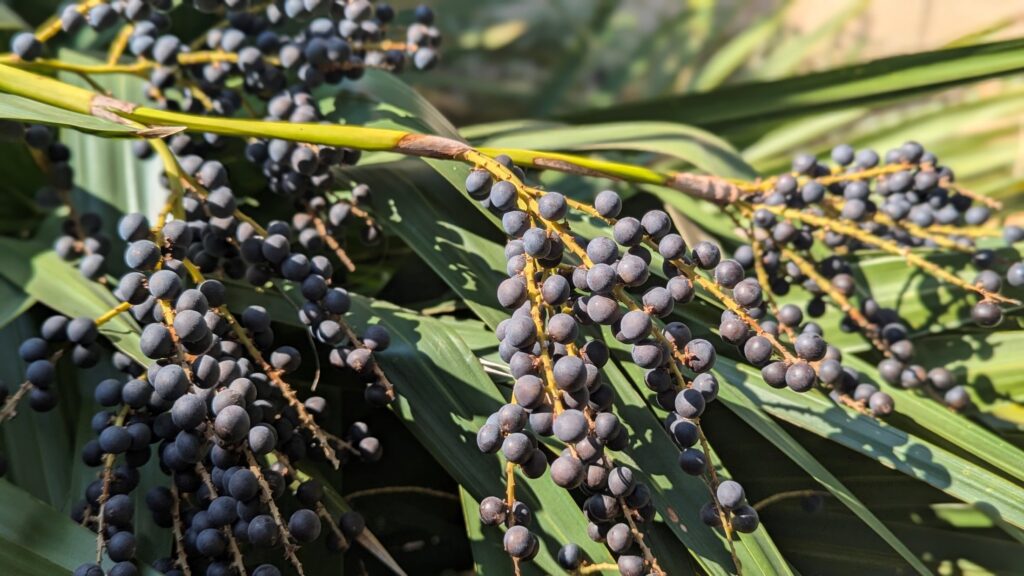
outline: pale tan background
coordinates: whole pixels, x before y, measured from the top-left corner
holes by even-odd
[[[870,58],[940,47],[993,24],[1004,26],[985,37],[990,40],[1005,39],[1024,35],[1024,0],[869,0],[864,13],[846,26],[842,39],[848,46],[855,42],[865,41],[861,48],[863,57]],[[833,0],[795,0],[787,13],[787,26],[790,30],[801,32],[812,30],[845,6],[845,2]],[[756,2],[738,2],[738,4],[758,5],[758,11],[777,6],[777,2]],[[836,64],[828,61],[828,54],[823,52],[817,57],[822,60],[815,65],[824,66]]]

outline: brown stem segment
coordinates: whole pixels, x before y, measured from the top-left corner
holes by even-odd
[[[302,425],[310,431],[317,440],[326,457],[336,469],[341,465],[324,432],[298,398],[295,392],[289,384],[282,379],[280,371],[272,367],[265,359],[225,305],[216,310],[223,317],[227,320],[238,338],[249,353],[278,389],[291,407],[295,409]]]
[[[246,450],[245,454],[250,471],[256,476],[261,492],[261,498],[267,505],[278,530],[281,541],[286,557],[300,576],[304,575],[303,567],[296,554],[297,547],[291,540],[280,512],[274,500],[272,491],[263,474],[262,470],[251,451]]]
[[[369,151],[389,151],[415,156],[463,161],[476,164],[474,156],[506,154],[521,166],[663,186],[677,190],[698,199],[724,205],[742,200],[746,194],[770,189],[776,183],[774,178],[753,182],[735,181],[719,177],[686,173],[662,172],[644,167],[561,153],[516,149],[489,148],[473,149],[463,142],[438,136],[411,133],[397,130],[373,129],[357,126],[327,125],[217,118],[153,109],[103,95],[13,67],[31,64],[7,59],[0,67],[0,89],[68,110],[91,114],[145,131],[145,126],[168,127],[233,136],[279,138],[292,141],[354,148]],[[816,178],[823,184],[869,178],[905,169],[910,165],[894,164],[871,169],[837,174]],[[237,55],[206,52],[201,59],[205,62],[237,60]],[[999,205],[992,200],[959,188],[959,192],[991,206]],[[188,64],[201,53],[197,51],[180,55],[181,62]],[[55,19],[50,22],[59,32],[60,22]],[[143,61],[134,65],[148,66],[149,62]],[[94,5],[102,0],[86,0]]]
[[[659,576],[665,576],[666,572],[661,568],[657,559],[650,548],[645,542],[645,538],[643,533],[638,527],[633,517],[633,511],[627,507],[623,498],[619,498],[619,503],[623,510],[623,515],[631,531],[634,541],[641,550],[642,554],[652,573]]]
[[[553,413],[556,418],[563,410],[560,393],[557,387],[553,370],[553,362],[548,352],[547,339],[544,322],[541,316],[541,297],[539,289],[535,280],[536,266],[534,259],[528,258],[524,273],[527,284],[527,293],[530,300],[530,315],[534,325],[540,349],[540,355],[544,376],[545,387],[552,406]]]
[[[24,381],[19,387],[17,391],[6,399],[0,412],[0,424],[17,416],[17,406],[20,402],[32,389],[32,384],[28,381]]]
[[[0,409],[0,424],[17,416],[17,407],[20,402],[32,389],[32,384],[27,380],[21,383],[17,391],[6,399]],[[64,349],[59,349],[48,358],[51,363],[55,363],[64,355]]]
[[[96,547],[96,560],[97,564],[102,563],[102,556],[105,545],[105,505],[110,496],[110,486],[112,475],[112,471],[116,456],[113,454],[105,454],[103,460],[102,483],[102,490],[98,501]]]
[[[317,502],[315,507],[317,515],[328,527],[338,541],[339,546],[342,550],[346,550],[350,547],[350,543],[322,502]]]
[[[102,488],[100,496],[98,500],[97,525],[96,550],[96,561],[99,565],[102,560],[102,556],[106,541],[105,538],[105,519],[104,515],[106,503],[110,496],[110,486],[112,479],[113,468],[116,458],[116,454],[105,454],[103,460],[102,483]],[[126,405],[120,410],[115,419],[114,426],[121,426],[129,411],[129,407]]]
[[[889,349],[879,337],[877,325],[869,321],[857,306],[853,305],[846,296],[837,290],[829,280],[819,273],[813,263],[804,258],[799,253],[781,246],[781,256],[793,262],[801,272],[817,284],[822,291],[832,299],[840,309],[850,317],[871,341],[876,348],[887,356],[890,355]]]
[[[172,505],[171,509],[172,519],[172,529],[175,541],[175,562],[182,571],[185,576],[191,576],[191,570],[186,556],[185,547],[185,541],[180,514],[180,498],[176,484],[172,481],[170,487],[172,498]]]
[[[717,496],[717,488],[719,482],[711,456],[710,446],[704,433],[702,428],[698,425],[697,427],[701,446],[705,454],[706,460],[708,481],[706,482],[713,502],[719,515],[733,561],[735,565],[738,575],[742,575],[742,568],[741,563],[735,549],[735,545],[733,539],[733,529],[729,515],[721,504]]]
[[[1002,210],[1003,206],[1002,202],[984,195],[955,184],[946,182],[946,186],[950,188],[958,193],[981,203],[994,210]]]
[[[341,448],[355,455],[359,455],[360,454],[359,450],[350,443],[338,436],[332,433],[324,431],[329,440]],[[283,455],[279,458],[284,458]]]
[[[283,472],[286,476],[290,474],[295,477],[290,487],[292,491],[296,492],[301,483],[312,479],[309,475],[291,464],[287,457],[281,453],[276,451],[267,458],[272,462],[276,462],[283,467]],[[337,539],[341,550],[347,550],[351,544],[338,525],[323,502],[318,501],[315,506],[315,510],[318,516],[328,527]],[[382,557],[377,549],[368,549],[389,567],[395,563],[386,553]]]
[[[312,218],[312,222],[318,234],[350,273],[355,271],[355,266],[351,259],[348,257],[347,253],[335,237],[329,233],[325,224],[319,216],[311,213]]]
[[[374,358],[371,368],[379,383],[383,385],[386,389],[389,400],[393,400],[395,396],[394,386],[387,377]],[[365,344],[361,340],[352,328],[339,317],[338,322],[347,337],[354,346],[358,348],[365,348]]]
[[[233,532],[230,527],[222,527],[221,531],[227,539],[229,551],[232,559],[231,565],[233,566],[238,576],[247,576],[247,572],[244,563],[244,558],[241,552]],[[209,472],[203,463],[199,462],[194,466],[197,472],[206,486],[211,500],[217,497],[218,493]]]

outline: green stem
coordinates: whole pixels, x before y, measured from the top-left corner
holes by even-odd
[[[239,137],[264,137],[373,151],[396,151],[404,137],[411,136],[409,132],[344,125],[303,123],[294,123],[278,121],[252,120],[205,116],[166,111],[144,107],[138,107],[118,115],[147,125],[170,126],[182,126],[191,131],[199,131]]]
[[[0,68],[0,91],[13,94],[63,109],[84,114],[92,114],[92,105],[97,93],[49,78],[2,64]]]
[[[180,127],[190,131],[207,132],[236,137],[265,137],[373,151],[390,151],[407,155],[455,160],[474,163],[479,156],[464,142],[446,138],[403,131],[334,124],[296,123],[214,117],[159,110],[112,98],[47,77],[0,63],[0,90],[64,109],[123,122],[132,121],[155,127]],[[722,204],[738,199],[741,188],[723,179],[680,172],[661,172],[643,167],[553,152],[498,148],[485,148],[480,151],[488,156],[507,154],[520,166],[664,186],[678,190],[698,198]]]
[[[672,173],[661,172],[644,167],[556,152],[504,148],[482,147],[477,150],[489,156],[508,155],[516,165],[532,168],[557,170],[632,182],[666,186],[673,177]]]

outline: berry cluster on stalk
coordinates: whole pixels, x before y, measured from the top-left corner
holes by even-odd
[[[688,246],[665,212],[653,209],[639,218],[620,215],[622,200],[612,190],[599,193],[592,206],[523,184],[526,175],[507,158],[466,157],[477,166],[465,181],[468,194],[498,216],[509,239],[505,249],[508,279],[498,285],[497,301],[513,315],[498,326],[499,351],[515,381],[511,401],[490,417],[476,437],[481,452],[501,452],[508,466],[506,498],[489,497],[480,504],[484,523],[506,525],[505,548],[517,563],[535,555],[536,538],[528,530],[529,516],[514,496],[514,470],[534,479],[546,471],[548,460],[535,437],[553,436],[567,447],[550,465],[552,480],[561,487],[589,494],[583,505],[593,539],[605,542],[617,557],[623,575],[658,571],[657,561],[644,546],[637,527],[649,518],[649,493],[644,485],[634,507],[621,498],[631,493],[634,471],[615,466],[613,453],[630,443],[610,408],[614,395],[599,375],[609,350],[588,326],[605,326],[617,341],[631,345],[630,360],[645,371],[644,381],[659,406],[669,412],[665,427],[681,448],[679,466],[707,483],[713,498],[700,513],[706,525],[723,527],[727,536],[756,530],[759,518],[737,482],[717,477],[699,423],[706,406],[716,398],[719,384],[712,372],[717,352],[711,342],[693,337],[688,326],[670,319],[675,306],[688,304],[699,290],[723,308],[717,334],[744,360],[760,370],[766,385],[802,393],[821,388],[839,403],[879,417],[894,410],[893,397],[843,362],[842,353],[826,341],[822,327],[811,319],[823,315],[827,297],[847,314],[841,329],[861,329],[885,355],[879,366],[883,380],[907,388],[924,387],[956,409],[965,408],[968,396],[946,368],[927,370],[914,363],[909,327],[895,312],[866,297],[859,308],[849,301],[857,287],[847,256],[865,247],[890,251],[941,280],[981,296],[970,316],[983,327],[996,326],[1003,315],[999,305],[1015,301],[1000,294],[1001,277],[990,269],[997,261],[992,249],[977,249],[973,240],[993,233],[992,228],[978,229],[988,216],[987,200],[952,184],[953,173],[912,141],[889,154],[883,167],[874,152],[837,147],[831,169],[804,154],[795,159],[793,172],[756,184],[736,186],[746,193],[726,209],[750,240],[728,260],[716,244],[704,241]],[[931,246],[967,252],[982,271],[971,284],[906,249]],[[574,210],[611,226],[611,237],[582,238],[569,229],[567,215]],[[806,307],[775,302],[796,285],[812,294]],[[601,470],[628,472],[630,486],[615,494]],[[568,571],[584,567],[579,548],[571,545],[559,555]],[[1008,269],[1007,283],[1019,286],[1023,263]],[[1000,232],[1011,245],[1023,236],[1017,227]],[[823,245],[835,255],[821,259],[815,245]],[[650,272],[660,259],[660,275]]]
[[[883,356],[877,367],[884,382],[907,389],[920,389],[956,410],[968,408],[970,396],[948,368],[940,366],[929,370],[915,362],[915,348],[910,336],[914,328],[893,309],[880,306],[856,280],[854,266],[848,258],[863,250],[879,250],[902,257],[925,273],[978,297],[970,312],[971,319],[982,328],[996,327],[1003,319],[1002,305],[1016,302],[1001,293],[1004,283],[1014,288],[1024,286],[1024,262],[1012,263],[1001,274],[996,270],[1005,264],[991,245],[978,246],[978,240],[1001,237],[1010,247],[1024,238],[1024,230],[1015,226],[997,227],[989,223],[992,210],[1000,204],[956,184],[954,172],[920,144],[911,141],[887,152],[883,159],[873,150],[841,145],[832,150],[830,165],[804,153],[793,158],[792,172],[779,175],[749,189],[735,211],[750,222],[742,226],[750,242],[737,248],[735,258],[747,269],[753,269],[774,296],[785,297],[796,286],[811,296],[804,307],[788,304],[773,309],[774,320],[765,329],[792,342],[800,354],[801,340],[822,330],[813,320],[804,323],[805,317],[817,318],[825,314],[827,302],[843,311],[840,330],[861,332]],[[818,367],[821,379],[833,388],[833,395],[880,416],[893,412],[893,401],[873,383],[862,382],[858,373],[848,368],[840,371],[826,356]],[[965,254],[977,275],[969,282],[908,249],[942,249]],[[782,385],[781,370],[767,381]]]
[[[74,34],[86,26],[101,32],[125,23],[133,27],[119,39],[120,49],[151,62],[145,69],[153,86],[159,89],[171,86],[180,66],[195,66],[187,72],[208,86],[222,86],[229,74],[241,72],[250,91],[276,90],[285,87],[287,73],[296,74],[307,86],[314,87],[323,83],[337,83],[344,79],[358,79],[368,67],[400,72],[409,60],[416,69],[431,69],[438,62],[441,33],[433,26],[434,12],[427,6],[418,7],[402,41],[388,38],[389,29],[396,17],[396,11],[387,3],[362,0],[335,2],[316,0],[289,0],[254,4],[246,0],[193,0],[190,4],[196,12],[227,15],[229,27],[212,29],[202,41],[190,45],[170,32],[173,3],[169,0],[120,0],[110,3],[86,2],[66,6],[53,24],[36,32],[22,32],[11,37],[11,51],[26,62],[43,57],[48,41],[59,33]],[[204,49],[232,55],[219,58],[191,57]],[[307,28],[296,32],[289,24],[296,21],[311,21]]]
[[[194,247],[209,245],[210,221],[201,217],[172,220],[153,230],[141,214],[128,214],[118,223],[118,233],[128,244],[124,262],[135,270],[123,275],[114,292],[124,303],[97,319],[54,316],[42,323],[42,337],[29,339],[19,349],[28,366],[25,383],[34,409],[51,409],[57,400],[51,391],[55,359],[67,351],[78,367],[90,367],[100,359],[99,327],[120,313],[129,312],[144,327],[138,346],[150,362],[142,366],[123,353],[115,352],[111,361],[126,379],[105,379],[95,386],[95,401],[103,408],[91,421],[98,438],[86,444],[81,455],[87,465],[103,468],[72,516],[97,532],[98,550],[115,563],[108,574],[123,576],[137,573],[133,530],[134,500],[130,495],[139,483],[139,468],[149,461],[155,448],[161,470],[171,477],[170,486],[157,486],[145,495],[155,524],[173,530],[175,556],[155,563],[164,572],[204,570],[206,574],[246,574],[243,550],[280,548],[301,574],[295,550],[328,532],[328,546],[342,550],[362,531],[363,521],[352,512],[336,520],[324,508],[322,487],[294,466],[305,458],[335,458],[334,453],[374,461],[381,457],[380,444],[360,422],[353,425],[345,439],[323,431],[317,421],[327,408],[322,398],[314,396],[300,402],[282,377],[298,368],[302,356],[293,347],[274,347],[269,314],[259,306],[244,309],[239,324],[225,306],[225,286],[219,280],[205,278],[186,256]],[[348,294],[320,276],[324,289],[308,300],[303,312],[311,315],[314,306],[339,318],[347,310]],[[389,342],[386,330],[372,326],[358,349],[384,350]],[[276,276],[304,261],[299,252],[264,265]],[[306,286],[315,275],[331,272],[323,256],[313,256],[322,268],[288,276]],[[97,563],[80,566],[76,574],[103,574]],[[268,564],[255,567],[252,574],[278,574],[277,568]],[[289,493],[300,504],[285,516]]]
[[[33,409],[49,410],[57,403],[53,364],[65,354],[79,367],[92,367],[103,357],[99,327],[126,312],[143,328],[138,345],[146,363],[116,351],[110,359],[126,377],[98,382],[94,398],[102,408],[91,421],[97,437],[83,448],[83,461],[102,470],[74,511],[74,519],[97,532],[97,562],[82,564],[75,575],[99,575],[103,552],[113,564],[107,575],[136,575],[133,492],[139,483],[139,469],[155,454],[170,482],[144,495],[153,520],[173,537],[172,555],[153,564],[163,574],[280,574],[273,564],[248,565],[249,550],[277,549],[299,574],[303,571],[295,550],[326,535],[328,548],[341,551],[362,537],[365,521],[354,511],[335,516],[325,508],[323,487],[300,469],[303,460],[327,460],[336,466],[354,457],[371,463],[382,457],[382,446],[364,423],[354,423],[343,438],[322,428],[327,402],[317,395],[301,399],[285,379],[299,368],[304,354],[294,347],[276,345],[270,311],[251,305],[236,316],[227,307],[226,293],[232,281],[302,296],[296,311],[312,340],[329,349],[329,364],[352,372],[365,383],[365,400],[376,407],[392,403],[397,393],[375,358],[391,344],[386,328],[372,324],[357,332],[345,319],[352,303],[333,268],[356,269],[343,246],[346,229],[356,228],[363,244],[378,244],[382,232],[367,209],[370,187],[355,184],[347,195],[338,192],[332,169],[359,161],[359,150],[258,138],[246,142],[245,158],[262,170],[268,191],[287,197],[295,206],[291,220],[261,224],[242,213],[226,167],[214,158],[227,139],[211,133],[169,135],[166,142],[137,140],[132,148],[140,159],[159,155],[169,199],[156,222],[133,212],[116,223],[128,272],[112,283],[106,260],[112,246],[97,215],[77,213],[69,198],[74,183],[67,150],[47,127],[4,123],[3,130],[23,139],[48,180],[37,196],[42,207],[66,206],[70,214],[54,247],[89,279],[111,284],[121,304],[97,319],[53,316],[42,325],[43,337],[26,340],[19,353],[28,364],[25,383],[13,394],[4,393],[3,421],[14,416],[20,400],[27,396]],[[170,2],[136,0],[106,3],[88,1],[66,7],[52,24],[12,38],[12,51],[20,60],[45,63],[46,45],[59,33],[74,34],[85,25],[100,31],[123,25],[110,47],[110,71],[146,76],[145,95],[159,108],[221,117],[253,112],[252,98],[265,104],[265,121],[325,122],[314,88],[360,78],[370,68],[398,72],[408,65],[424,71],[436,65],[441,38],[431,9],[422,6],[406,18],[386,4],[359,0],[343,2],[278,1],[257,5],[242,1],[196,0],[191,7],[203,13],[225,13],[227,26],[213,28],[192,44],[170,32]],[[399,20],[411,20],[401,41],[388,38]]]
[[[67,356],[76,368],[87,369],[97,365],[102,355],[95,322],[90,318],[69,319],[63,316],[53,316],[44,321],[40,328],[41,334],[22,341],[18,349],[18,355],[25,364],[25,379],[13,393],[5,383],[0,383],[0,423],[14,418],[23,399],[27,397],[30,408],[37,412],[48,412],[57,406],[59,399],[56,380],[58,361]],[[5,455],[0,454],[0,476],[6,474],[8,465]],[[127,362],[127,357],[119,354],[112,359],[117,363]]]
[[[161,0],[132,0],[106,3],[84,2],[66,7],[52,26],[15,35],[11,42],[12,53],[28,63],[42,57],[46,43],[60,33],[73,34],[86,25],[100,31],[124,25],[110,49],[110,63],[126,53],[137,60],[129,65],[111,64],[112,70],[142,75],[149,79],[143,94],[160,109],[223,117],[255,113],[246,98],[253,97],[265,103],[264,120],[294,122],[326,122],[320,101],[312,94],[318,86],[360,79],[368,68],[400,73],[409,63],[418,70],[432,69],[438,61],[442,35],[434,25],[434,10],[421,4],[406,18],[385,2],[351,1],[285,0],[253,5],[246,0],[194,0],[190,6],[199,12],[226,15],[227,27],[214,27],[192,44],[170,32],[172,3]],[[357,163],[359,150],[296,143],[274,139],[251,138],[244,156],[263,171],[269,190],[307,204],[306,211],[330,213],[332,228],[356,219],[364,222],[359,234],[364,242],[372,245],[380,240],[380,228],[357,205],[361,190],[357,187],[350,202],[326,198],[335,183],[330,168]],[[184,167],[223,147],[228,139],[210,132],[194,136],[182,133],[168,139],[171,150],[182,158]],[[62,253],[72,257],[87,251],[81,267],[91,277],[99,274],[103,256],[91,246],[105,247],[100,240],[81,237],[62,241]],[[206,184],[216,204],[228,204],[231,191],[211,179]],[[390,38],[400,19],[409,21],[402,40]],[[70,172],[58,164],[53,178],[58,182],[70,181]],[[143,141],[135,143],[138,156],[147,157],[152,153]]]
[[[623,202],[612,190],[600,193],[589,207],[557,193],[524,186],[524,174],[502,156],[493,161],[481,159],[466,183],[468,193],[500,216],[509,239],[506,249],[508,279],[498,285],[497,300],[513,314],[498,326],[499,351],[515,380],[511,401],[496,412],[478,432],[477,445],[485,453],[501,452],[507,463],[508,492],[504,500],[492,495],[481,502],[480,515],[486,525],[505,524],[505,549],[517,563],[536,554],[536,536],[530,533],[528,509],[514,498],[515,470],[532,479],[548,472],[555,485],[586,495],[581,508],[589,522],[588,535],[616,554],[618,571],[625,575],[663,572],[649,547],[644,543],[643,526],[655,515],[650,490],[639,471],[616,463],[614,453],[629,446],[627,431],[613,411],[614,391],[601,380],[600,370],[609,359],[609,350],[594,328],[606,327],[617,341],[631,345],[630,360],[645,371],[644,381],[662,408],[669,411],[665,428],[680,446],[679,466],[687,473],[704,479],[713,495],[703,516],[708,525],[727,527],[727,533],[754,531],[758,525],[757,513],[745,502],[742,489],[736,481],[720,479],[710,461],[699,422],[707,405],[717,398],[719,383],[711,372],[718,354],[710,341],[694,337],[686,324],[668,319],[676,308],[694,300],[697,284],[713,287],[731,309],[729,318],[742,323],[744,332],[762,330],[748,311],[761,305],[761,286],[743,278],[743,268],[731,260],[722,261],[719,247],[707,241],[688,247],[664,211],[652,210],[641,218],[619,217]],[[569,230],[565,218],[572,208],[611,223],[611,235],[582,239]],[[558,553],[558,561],[567,571],[588,567],[577,545],[569,543]],[[537,443],[537,436],[553,437],[566,447],[550,464]],[[655,257],[662,259],[663,281],[649,271]],[[762,336],[750,336],[766,342],[765,360],[772,354],[772,344]],[[707,271],[715,280],[708,280],[697,271]]]

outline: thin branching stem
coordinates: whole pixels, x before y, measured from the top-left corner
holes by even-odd
[[[113,475],[113,467],[116,460],[116,454],[110,453],[103,456],[103,468],[101,474],[101,493],[98,500],[96,548],[96,560],[97,564],[101,563],[103,551],[106,545],[105,524],[105,508],[110,495],[111,484]],[[124,405],[118,413],[113,424],[115,426],[121,426],[130,410],[129,406]]]
[[[292,541],[286,528],[286,524],[274,499],[272,491],[264,476],[261,467],[250,450],[244,451],[249,469],[256,477],[260,488],[260,496],[268,508],[278,530],[280,538],[286,557],[300,576],[304,574],[303,566],[296,554],[297,547]]]
[[[795,490],[782,492],[771,495],[751,505],[756,511],[760,512],[767,507],[771,505],[788,499],[812,497],[813,496],[831,496],[831,492],[811,489]]]
[[[26,380],[20,384],[15,393],[7,397],[0,409],[0,424],[14,418],[17,414],[17,406],[21,401],[32,389],[32,383]]]
[[[126,311],[130,310],[132,304],[129,302],[123,302],[101,315],[95,319],[95,323],[98,327],[107,323]]]
[[[234,568],[238,576],[247,576],[247,571],[245,567],[243,556],[233,532],[230,527],[225,526],[220,529],[224,535],[228,543],[228,547],[231,558],[231,564]],[[205,465],[201,462],[197,462],[195,468],[201,479],[207,488],[209,495],[211,501],[218,496],[218,492],[210,474]]]
[[[926,259],[908,247],[900,245],[894,241],[869,234],[852,223],[841,220],[837,220],[786,207],[760,205],[761,208],[783,217],[804,222],[825,230],[830,230],[850,237],[888,253],[899,256],[909,264],[944,282],[977,294],[984,299],[1009,304],[1020,304],[1017,300],[989,291],[980,286],[969,283]]]
[[[21,401],[33,388],[32,383],[27,380],[21,383],[15,393],[7,397],[0,408],[0,424],[9,420],[17,416],[17,411],[18,405]],[[64,350],[62,347],[49,357],[49,361],[54,364],[64,355]]]
[[[312,219],[312,223],[317,233],[323,240],[327,246],[334,254],[341,264],[350,272],[355,272],[355,266],[345,250],[337,239],[328,230],[327,226],[319,216],[314,213],[310,212]]]
[[[170,488],[172,499],[171,513],[172,517],[172,530],[174,537],[175,561],[179,568],[185,576],[191,576],[192,572],[186,555],[185,546],[185,539],[182,519],[180,509],[180,496],[176,485],[173,480],[170,484]]]
[[[443,499],[457,501],[459,496],[444,491],[418,486],[389,486],[355,491],[345,495],[346,500],[350,501],[355,499],[373,496],[378,496],[396,494],[418,494]]]

